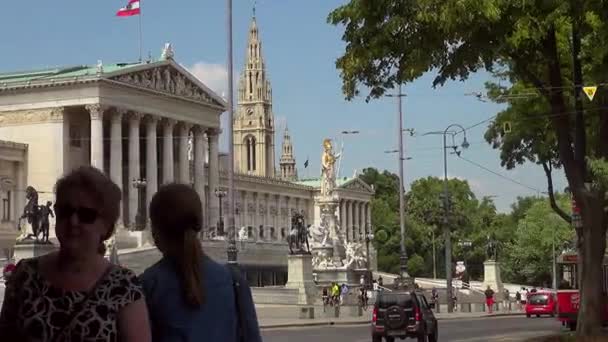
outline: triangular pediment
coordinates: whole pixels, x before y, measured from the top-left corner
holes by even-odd
[[[110,73],[104,74],[105,78],[117,82],[165,94],[179,97],[219,107],[226,108],[226,102],[220,97],[184,68],[179,65],[172,60],[167,60],[154,63],[143,64]]]
[[[370,186],[359,178],[360,177],[356,177],[352,179],[341,185],[340,188],[350,190],[362,191],[372,193],[374,193],[374,191],[371,186]]]

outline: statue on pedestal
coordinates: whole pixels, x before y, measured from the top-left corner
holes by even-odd
[[[340,154],[335,154],[333,150],[332,144],[330,139],[325,139],[323,143],[324,152],[323,152],[321,164],[322,165],[321,184],[321,196],[326,197],[331,197],[333,191],[336,186],[336,173],[335,164],[337,160],[340,156]]]
[[[305,224],[305,222],[303,214],[294,211],[291,221],[291,227],[287,240],[289,246],[290,254],[310,254],[310,248],[308,238],[309,233],[308,228]]]
[[[487,260],[497,261],[498,259],[498,244],[495,238],[494,234],[487,236],[486,251]]]
[[[28,186],[26,189],[26,196],[27,202],[24,208],[24,211],[18,222],[18,230],[22,232],[20,236],[17,239],[18,242],[24,242],[30,240],[35,239],[35,242],[49,243],[49,230],[50,228],[49,215],[54,216],[51,208],[51,204],[50,200],[45,206],[39,206],[38,201],[39,197],[38,193],[34,187]],[[31,230],[28,230],[23,224],[24,219],[31,226]],[[42,232],[42,240],[38,237]]]

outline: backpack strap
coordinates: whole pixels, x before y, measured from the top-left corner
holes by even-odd
[[[228,268],[231,274],[235,301],[235,307],[237,314],[237,334],[239,342],[247,342],[245,324],[245,319],[243,311],[242,296],[240,295],[241,291],[241,276],[237,268],[232,266],[228,265]]]

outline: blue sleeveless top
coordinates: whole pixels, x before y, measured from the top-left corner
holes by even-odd
[[[237,322],[239,316],[237,312],[231,271],[226,267],[205,256],[202,266],[203,270],[203,285],[205,293],[205,302],[199,309],[192,309],[187,306],[183,299],[180,281],[174,264],[165,258],[149,268],[142,274],[141,279],[149,312],[153,342],[190,342],[207,341],[238,342]],[[241,279],[240,291],[242,316],[245,320],[243,325],[247,342],[262,342],[255,309],[250,289],[246,281]]]

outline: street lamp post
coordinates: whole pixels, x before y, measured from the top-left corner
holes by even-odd
[[[373,231],[371,228],[370,226],[365,237],[366,247],[366,257],[367,267],[369,271],[371,269],[370,260],[370,252],[369,245],[371,241],[373,241],[374,236]]]
[[[424,135],[435,134],[443,135],[444,168],[444,184],[443,195],[444,207],[443,228],[445,243],[446,290],[447,292],[448,312],[452,314],[454,306],[452,282],[452,255],[451,232],[449,225],[449,215],[450,211],[449,204],[450,204],[447,171],[447,152],[448,148],[453,149],[455,153],[459,154],[458,147],[454,142],[454,136],[461,132],[465,135],[461,146],[464,150],[470,146],[467,140],[466,133],[466,129],[462,126],[458,124],[451,124],[442,132],[429,132]],[[447,136],[449,133],[452,137],[452,146],[447,146]],[[449,131],[453,128],[460,128],[460,131]]]
[[[401,237],[400,242],[400,272],[399,277],[396,281],[396,285],[403,287],[407,287],[411,285],[411,279],[407,271],[407,254],[405,246],[405,219],[404,196],[404,175],[403,162],[404,158],[403,147],[403,126],[402,103],[402,98],[407,95],[402,93],[401,85],[399,85],[397,94],[389,94],[388,97],[397,97],[398,111],[397,110],[398,118],[398,124],[397,128],[398,138],[398,151],[399,179],[399,206],[400,228]]]
[[[452,275],[451,234],[449,224],[449,214],[450,210],[449,205],[450,204],[449,197],[449,193],[447,173],[447,134],[452,127],[457,127],[461,128],[464,134],[464,139],[461,146],[467,149],[469,145],[466,138],[466,130],[461,126],[457,124],[452,124],[446,128],[443,134],[444,164],[444,227],[445,247],[446,269],[446,282],[448,298],[448,312],[452,314],[454,305],[452,287]],[[451,148],[456,149],[457,147],[453,145]]]
[[[435,228],[434,226],[431,232],[432,236],[432,245],[433,265],[433,279],[437,279],[436,260],[436,247],[435,232]]]
[[[228,193],[224,190],[218,188],[216,189],[215,190],[215,195],[218,197],[219,201],[219,211],[218,232],[218,236],[223,236],[224,234],[224,224],[222,208],[223,206],[223,199],[227,194]],[[229,238],[230,240],[230,235]]]
[[[138,203],[137,212],[135,218],[135,222],[134,226],[136,230],[144,230],[146,226],[146,220],[144,210],[143,198],[144,196],[143,192],[145,187],[148,185],[146,179],[140,178],[138,179],[133,179],[132,184],[133,188],[137,189],[138,195]]]
[[[237,268],[238,252],[236,244],[235,209],[234,182],[234,148],[233,133],[234,97],[233,54],[233,7],[232,0],[227,0],[227,38],[228,42],[227,47],[228,87],[228,116],[227,120],[228,158],[228,220],[229,232],[227,254],[227,262],[235,269]],[[221,208],[221,198],[220,200],[220,210]],[[223,227],[223,219],[222,221],[222,229]]]

